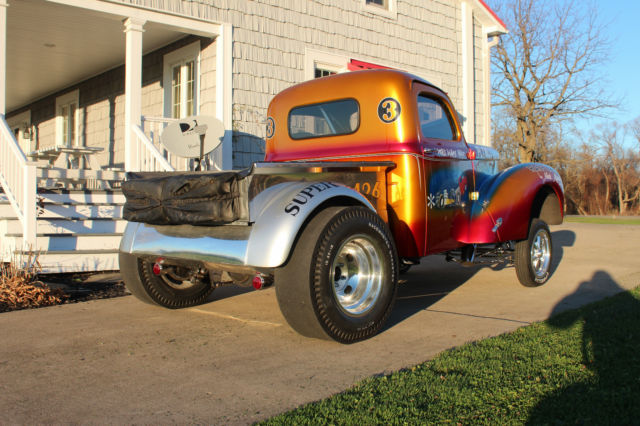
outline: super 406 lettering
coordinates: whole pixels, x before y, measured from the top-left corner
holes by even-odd
[[[314,197],[323,191],[339,186],[335,184],[327,182],[318,182],[309,185],[297,193],[284,209],[285,213],[295,216],[300,212],[302,206],[306,204]]]

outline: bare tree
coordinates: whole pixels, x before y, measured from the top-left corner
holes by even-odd
[[[625,147],[625,142],[627,129],[633,127],[632,125],[624,126],[617,123],[613,123],[606,126],[600,126],[593,132],[592,136],[595,143],[599,145],[602,149],[604,161],[602,167],[603,171],[608,171],[612,174],[616,197],[616,202],[619,214],[624,214],[628,212],[633,205],[640,201],[640,171],[637,166],[640,158],[636,150]]]
[[[567,119],[581,115],[595,114],[618,104],[601,86],[605,80],[600,65],[607,59],[608,41],[604,38],[601,26],[597,21],[594,7],[590,7],[582,1],[566,0],[507,0],[499,4],[494,0],[497,12],[505,20],[509,33],[500,37],[500,41],[493,51],[492,62],[494,79],[493,86],[494,105],[503,107],[513,120],[513,131],[518,150],[518,162],[545,161],[547,152],[545,143],[553,126]]]
[[[593,211],[593,200],[589,195],[593,193],[593,189],[596,184],[597,166],[598,159],[596,150],[594,147],[583,142],[576,150],[570,146],[566,146],[564,151],[558,157],[554,158],[553,165],[560,174],[563,180],[568,211],[584,215],[588,214]]]
[[[638,144],[639,149],[640,147],[640,116],[638,116],[638,117],[631,121],[628,125]]]

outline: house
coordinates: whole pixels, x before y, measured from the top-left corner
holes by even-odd
[[[263,158],[266,108],[274,93],[307,79],[365,68],[394,67],[419,75],[447,91],[463,118],[465,137],[478,143],[490,145],[489,52],[498,35],[507,31],[503,23],[482,0],[4,0],[0,0],[0,182],[5,195],[0,204],[0,229],[5,253],[27,254],[38,251],[45,272],[117,269],[117,245],[124,224],[119,220],[122,198],[117,186],[127,170],[186,170],[190,162],[165,152],[157,137],[167,123],[192,114],[214,115],[226,127],[222,145],[212,153],[214,162],[224,168],[243,168]]]

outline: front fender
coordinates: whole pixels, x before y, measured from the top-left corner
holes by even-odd
[[[540,194],[555,192],[558,201],[560,214],[563,212],[564,196],[562,180],[557,172],[552,168],[546,165],[537,163],[527,163],[511,167],[484,182],[480,188],[478,200],[472,202],[465,215],[458,217],[454,228],[456,232],[455,239],[463,243],[490,243],[523,239],[527,236],[534,205]]]
[[[339,184],[328,182],[289,182],[276,185],[261,192],[250,202],[249,208],[252,227],[247,246],[245,264],[260,267],[278,267],[285,263],[295,239],[306,221],[321,205],[332,199],[338,198],[347,199],[351,202],[363,205],[374,211],[376,210],[367,199],[352,188]]]

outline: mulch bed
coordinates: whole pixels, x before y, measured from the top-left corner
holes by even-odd
[[[52,289],[60,289],[66,296],[64,303],[72,303],[125,296],[130,295],[118,273],[74,273],[72,274],[49,274],[40,276],[39,279]]]
[[[0,299],[0,312],[5,312],[49,306],[126,296],[130,295],[118,273],[68,273],[66,274],[44,274],[36,276],[30,287],[19,287],[20,292],[19,296],[14,296],[12,300],[23,299],[21,303],[8,303]],[[39,298],[38,294],[43,294]]]

